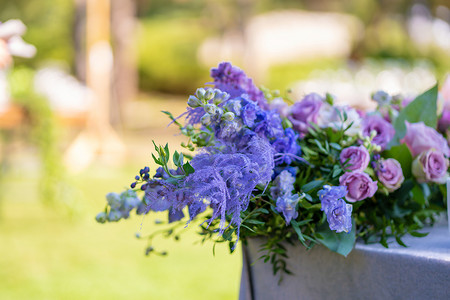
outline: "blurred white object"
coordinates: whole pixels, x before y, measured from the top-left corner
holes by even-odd
[[[352,43],[360,37],[363,31],[363,25],[358,19],[348,15],[333,13],[327,13],[296,11],[275,11],[254,17],[249,21],[242,36],[238,33],[227,33],[222,37],[209,38],[199,47],[199,59],[206,65],[214,65],[221,61],[232,60],[243,62],[245,68],[253,78],[261,77],[271,65],[301,60],[306,61],[313,58],[332,57],[349,57]]]
[[[32,45],[25,43],[21,37],[26,31],[26,27],[21,20],[13,19],[0,24],[0,39],[6,42],[9,53],[14,56],[29,58],[34,56],[36,52],[36,48]]]
[[[429,47],[434,45],[450,52],[450,24],[442,19],[433,17],[427,7],[422,4],[415,4],[412,8],[410,17],[408,21],[408,28],[409,34],[414,42],[423,49],[427,49]],[[448,15],[449,13],[448,8],[441,6],[439,8],[442,15]]]
[[[92,101],[92,92],[75,78],[64,71],[60,68],[56,67],[48,67],[38,71],[35,76],[34,81],[34,87],[37,93],[41,94],[47,98],[53,110],[63,115],[70,115],[88,112]]]
[[[5,71],[1,69],[1,62],[0,65],[0,113],[4,111],[8,108],[10,96],[8,88],[8,83],[6,73]]]
[[[300,100],[305,95],[312,92],[316,92],[320,94],[330,93],[334,95],[336,100],[336,104],[345,105],[349,105],[360,109],[367,110],[376,108],[376,103],[370,99],[373,92],[382,90],[392,95],[401,94],[408,97],[417,95],[432,87],[436,82],[435,77],[430,67],[419,64],[412,68],[408,68],[402,67],[393,63],[389,65],[373,63],[369,62],[352,71],[347,69],[333,70],[321,70],[315,71],[311,74],[310,79],[300,81],[294,84],[292,88],[294,99]]]

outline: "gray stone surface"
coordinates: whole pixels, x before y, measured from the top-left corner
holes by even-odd
[[[399,299],[450,299],[450,234],[446,225],[428,229],[430,233],[427,237],[419,238],[408,236],[402,240],[410,247],[406,248],[400,246],[393,242],[388,249],[378,244],[368,245],[357,243],[354,250],[346,258],[330,251],[324,247],[318,245],[308,252],[301,246],[296,247],[288,246],[288,265],[295,275],[291,276],[285,275],[283,281],[278,286],[278,276],[273,276],[270,263],[265,264],[262,260],[255,262],[261,254],[258,250],[262,240],[258,239],[251,240],[243,250],[244,258],[239,300],[291,299]]]

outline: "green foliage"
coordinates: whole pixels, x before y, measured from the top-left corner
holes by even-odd
[[[352,228],[351,232],[347,233],[343,232],[337,233],[331,230],[330,229],[327,223],[323,223],[322,225],[317,228],[317,232],[316,234],[317,238],[321,243],[332,251],[340,254],[346,257],[353,249],[356,239],[355,223],[353,220]]]
[[[400,164],[402,168],[403,174],[406,178],[408,178],[412,176],[411,169],[413,158],[409,149],[405,144],[399,144],[401,145],[394,146],[390,148],[390,149],[383,152],[383,157],[396,159]]]
[[[63,173],[60,152],[57,146],[57,136],[55,120],[47,100],[36,94],[33,89],[33,83],[34,71],[25,67],[17,67],[12,70],[9,78],[12,97],[16,103],[25,108],[30,118],[31,126],[31,140],[39,147],[42,166],[42,172],[40,187],[42,202],[54,204],[57,196],[58,188]]]
[[[406,132],[406,127],[405,120],[411,123],[422,122],[429,127],[436,128],[437,124],[437,104],[438,88],[436,84],[435,86],[430,89],[422,94],[418,96],[401,111],[396,119],[395,118],[394,127],[396,132],[394,137],[390,144],[391,146],[399,144],[399,140],[405,136]]]
[[[201,67],[197,60],[197,50],[198,46],[202,40],[207,34],[207,29],[198,22],[192,19],[182,19],[154,18],[154,19],[142,21],[138,39],[137,49],[138,53],[138,66],[140,77],[140,87],[144,90],[154,90],[173,93],[186,93],[191,92],[192,86],[199,86],[208,79],[204,77],[207,73],[205,68]]]

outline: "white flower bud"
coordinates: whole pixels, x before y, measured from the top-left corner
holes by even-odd
[[[211,124],[211,115],[207,113],[206,114],[202,116],[201,121],[201,123],[205,126],[207,126]]]
[[[201,106],[202,103],[201,102],[198,98],[192,95],[189,98],[187,103],[190,107],[195,108]]]
[[[234,120],[235,116],[236,115],[232,112],[227,112],[222,115],[222,119],[229,121],[230,121]]]
[[[205,89],[201,88],[198,88],[196,91],[195,96],[197,96],[197,98],[202,99],[204,98],[206,92]]]

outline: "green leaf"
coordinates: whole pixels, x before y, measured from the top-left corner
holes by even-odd
[[[303,192],[308,192],[313,190],[323,185],[324,181],[325,180],[314,180],[316,181],[312,181],[302,186],[301,188]]]
[[[413,101],[400,112],[394,123],[394,127],[396,132],[394,137],[389,146],[394,146],[399,144],[399,140],[405,136],[406,132],[406,128],[405,121],[412,123],[420,122],[424,122],[428,127],[436,128],[437,124],[437,104],[438,88],[437,83],[436,85],[422,94],[416,97],[414,101]]]
[[[185,173],[185,175],[187,175],[191,174],[195,172],[194,168],[188,163],[190,162],[186,162],[183,166],[183,169]]]
[[[390,149],[383,152],[383,157],[396,159],[400,164],[402,168],[403,174],[405,178],[409,178],[412,176],[411,169],[413,158],[409,149],[405,144],[399,144],[401,145],[394,146]]]
[[[163,163],[158,159],[153,155],[155,154],[152,154],[152,157],[156,164],[163,166]]]
[[[173,155],[173,161],[176,166],[179,166],[179,159],[180,155],[176,150]]]
[[[411,233],[409,234],[415,237],[424,237],[428,235],[429,233],[430,232],[425,233],[421,233],[416,231],[412,231],[408,233]]]
[[[252,219],[249,219],[244,222],[247,223],[261,225],[265,224],[265,222]]]
[[[422,190],[419,185],[414,185],[414,186],[411,191],[413,196],[413,200],[418,203],[418,204],[423,205],[426,203],[426,199],[425,198]]]
[[[321,243],[332,251],[340,254],[346,256],[351,252],[355,244],[356,237],[355,232],[355,224],[353,220],[352,229],[350,233],[340,232],[342,233],[337,233],[331,230],[330,229],[328,223],[326,222],[319,227],[317,231],[316,237]]]

